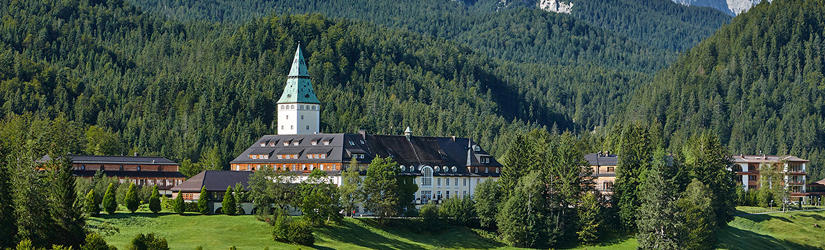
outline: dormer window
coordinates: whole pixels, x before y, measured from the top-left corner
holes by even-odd
[[[350,140],[350,141],[347,142],[352,146],[355,146],[355,143],[354,142]]]
[[[500,172],[500,168],[496,167],[495,170],[496,174],[499,174]]]
[[[309,159],[313,159],[313,155],[312,154],[308,154],[307,157]]]
[[[326,154],[320,154],[320,158],[323,159],[327,158],[326,157]]]
[[[283,157],[283,155],[277,155],[277,159],[282,159]]]
[[[324,145],[329,145],[330,143],[330,141],[328,140],[324,141],[323,142]]]
[[[406,171],[406,168],[403,164],[402,166],[401,164],[400,169],[402,172]]]
[[[317,140],[313,140],[312,142],[311,140],[311,145],[314,145],[312,146],[317,145]]]
[[[456,173],[457,171],[457,167],[456,166],[452,166],[451,170],[452,170],[453,173]]]
[[[293,143],[292,144],[296,146],[299,145],[299,141],[293,141]]]
[[[473,150],[473,151],[477,152],[481,151],[481,150],[480,146],[476,145],[474,145],[472,146]]]
[[[255,159],[257,159],[257,155],[250,155],[250,158]]]
[[[289,141],[284,141],[283,144],[283,146],[288,146],[289,145]]]
[[[260,147],[265,147],[266,146],[266,142],[262,142],[264,141],[260,142]]]

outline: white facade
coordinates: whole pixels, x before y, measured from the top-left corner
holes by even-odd
[[[285,104],[278,104],[277,110],[278,116],[278,134],[282,135],[295,134],[318,134],[320,126],[320,104],[291,103],[287,103]]]

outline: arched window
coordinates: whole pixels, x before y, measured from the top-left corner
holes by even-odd
[[[456,166],[452,166],[451,170],[452,170],[453,173],[456,173],[457,171],[457,167]]]
[[[435,172],[439,172],[440,170],[439,166],[435,166]]]
[[[421,168],[421,169],[423,177],[422,178],[422,186],[428,186],[426,187],[432,186],[433,172],[432,168],[429,166],[425,166]]]
[[[402,172],[406,171],[406,167],[403,165],[401,165],[400,168]]]

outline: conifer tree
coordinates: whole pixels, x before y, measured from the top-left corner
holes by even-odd
[[[687,249],[713,249],[715,240],[714,234],[717,228],[715,225],[716,221],[714,211],[711,204],[713,195],[710,191],[710,188],[697,179],[693,179],[681,196],[677,202],[677,204],[684,217],[686,232],[684,241],[681,246]]]
[[[133,213],[138,209],[140,204],[140,200],[137,193],[136,186],[134,183],[131,183],[126,193],[124,200],[128,209],[131,213]]]
[[[70,159],[66,157],[59,157],[52,161],[50,165],[54,167],[51,170],[51,202],[50,211],[52,219],[56,225],[52,230],[53,238],[51,243],[68,246],[78,247],[81,245],[86,234],[85,229],[85,219],[83,216],[83,210],[82,203],[78,198],[76,190],[75,178],[72,174],[72,165]]]
[[[99,215],[100,211],[100,203],[99,205],[96,201],[94,190],[95,189],[91,189],[88,193],[85,198],[84,208],[88,215],[92,216],[96,216]]]
[[[647,177],[641,187],[640,192],[640,197],[641,206],[636,211],[638,214],[635,221],[637,225],[637,232],[636,237],[639,243],[639,248],[644,249],[680,249],[682,236],[682,232],[685,228],[683,223],[684,219],[681,215],[676,203],[677,196],[677,192],[671,180],[672,176],[664,176],[666,166],[662,160],[660,163],[653,166],[647,173]]]
[[[613,200],[619,209],[619,215],[622,225],[625,230],[634,231],[636,226],[637,207],[640,207],[640,200],[638,190],[644,181],[645,172],[650,169],[650,163],[652,159],[652,150],[650,138],[648,131],[643,125],[637,123],[624,127],[622,133],[620,143],[620,154],[618,166],[616,172],[616,181]]]
[[[585,194],[578,208],[579,229],[577,233],[579,241],[587,244],[595,242],[598,240],[603,216],[601,212],[601,205],[595,193],[592,192]]]
[[[518,182],[516,189],[504,204],[502,209],[497,218],[499,231],[505,241],[513,246],[520,247],[534,248],[546,245],[548,240],[546,236],[549,228],[547,224],[548,220],[544,185],[541,181],[542,178],[538,172],[534,172],[522,177]]]
[[[492,180],[488,180],[477,185],[474,200],[475,198],[475,210],[478,216],[480,225],[485,228],[492,229],[496,227],[496,215],[498,212],[499,203],[503,202],[501,199],[503,198],[502,191],[499,185],[499,181]]]
[[[173,208],[176,213],[183,215],[186,211],[185,203],[181,191],[179,191],[173,203]]]
[[[396,216],[396,209],[399,203],[398,190],[398,182],[397,178],[398,168],[396,163],[390,158],[375,157],[370,164],[367,170],[367,175],[363,183],[363,188],[364,196],[363,203],[366,209],[374,213],[379,217],[379,221],[383,223],[386,217]]]
[[[715,225],[723,226],[733,219],[736,210],[735,205],[736,194],[735,189],[736,184],[734,172],[729,170],[731,164],[730,155],[717,136],[706,131],[691,138],[689,145],[684,147],[685,162],[691,172],[691,176],[709,187],[713,195],[712,204],[715,215],[716,221]]]
[[[198,208],[200,213],[203,214],[208,214],[210,213],[209,208],[209,198],[208,193],[205,186],[203,186],[200,192],[200,195],[198,201]]]
[[[116,191],[113,183],[110,183],[105,192],[102,203],[104,210],[109,214],[114,214],[117,209],[118,204],[117,203],[115,195]]]
[[[222,212],[227,215],[235,215],[235,208],[236,206],[234,197],[231,186],[228,186],[226,191],[223,197],[222,204]]]
[[[156,185],[154,186],[153,186],[151,195],[149,199],[149,208],[153,213],[157,213],[161,211],[161,204],[160,197],[157,185]]]

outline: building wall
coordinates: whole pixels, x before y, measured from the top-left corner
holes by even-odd
[[[311,104],[291,103],[289,104],[279,104],[277,108],[278,118],[278,134],[315,134],[319,133],[320,121],[320,105],[316,104]]]

